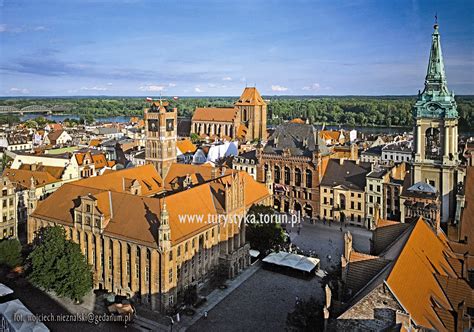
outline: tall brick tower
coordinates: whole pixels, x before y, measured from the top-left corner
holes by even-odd
[[[162,177],[164,179],[172,163],[176,161],[177,122],[177,109],[175,108],[171,109],[168,102],[159,100],[158,102],[154,102],[149,109],[145,110],[144,116],[146,131],[146,142],[145,155],[146,163],[150,163],[153,164]]]
[[[239,99],[235,103],[235,107],[239,109],[241,122],[247,127],[247,131],[246,138],[250,140],[266,140],[267,105],[256,88],[254,87],[246,87]]]

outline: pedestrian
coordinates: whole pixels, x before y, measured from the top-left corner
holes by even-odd
[[[296,296],[295,302],[296,306],[299,302],[299,298],[300,297]]]
[[[206,310],[204,313],[204,319],[207,319],[208,315],[208,313]]]
[[[343,232],[342,226],[341,228],[340,226],[340,231]]]

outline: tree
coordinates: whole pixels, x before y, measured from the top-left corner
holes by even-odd
[[[5,239],[0,242],[0,265],[4,265],[12,268],[17,266],[22,263],[21,251],[22,247],[18,239]]]
[[[294,311],[288,313],[286,323],[289,330],[300,331],[322,331],[324,327],[323,305],[312,296],[308,301],[302,300],[297,301]]]
[[[192,143],[195,143],[200,141],[200,139],[199,135],[195,133],[191,133],[190,136]]]
[[[285,242],[284,232],[280,224],[275,222],[275,218],[271,217],[276,214],[273,208],[261,205],[253,205],[249,210],[247,219],[250,221],[247,225],[246,230],[246,238],[250,243],[250,247],[259,251],[262,253],[266,253],[270,250],[275,248],[276,246],[281,245]]]
[[[36,245],[28,258],[31,263],[32,269],[29,279],[35,285],[48,291],[53,290],[60,296],[64,296],[72,299],[78,301],[92,289],[93,283],[91,267],[87,263],[81,252],[79,245],[66,239],[66,234],[64,228],[60,226],[55,226],[44,228],[40,231]]]

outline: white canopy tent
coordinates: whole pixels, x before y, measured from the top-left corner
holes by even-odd
[[[273,252],[263,259],[263,262],[276,265],[288,267],[298,270],[306,272],[310,272],[314,270],[318,266],[320,261],[319,259],[291,253],[285,252],[277,252],[279,253]]]
[[[0,284],[0,297],[8,295],[13,293],[13,290],[8,287],[5,285],[1,283]]]

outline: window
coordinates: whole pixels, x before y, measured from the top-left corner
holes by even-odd
[[[168,303],[171,307],[173,305],[174,301],[174,296],[173,295],[169,295],[169,299]]]
[[[306,187],[311,188],[312,186],[312,171],[308,169],[306,171]]]
[[[358,202],[358,210],[361,210],[362,208],[362,206],[360,202]]]
[[[188,251],[188,242],[186,242],[185,245],[185,253],[189,252]]]
[[[169,260],[171,261],[173,258],[173,253],[171,250],[169,253]]]
[[[169,269],[169,283],[172,283],[173,281],[173,269],[171,269],[173,268]]]
[[[177,256],[179,257],[181,254],[181,248],[179,245],[177,248]]]
[[[301,182],[302,178],[301,171],[299,168],[296,168],[295,171],[295,186],[301,186]],[[325,190],[327,189],[323,189]],[[325,192],[327,191],[323,191]]]
[[[353,201],[351,201],[351,209],[354,209],[354,205],[355,205]]]
[[[369,190],[372,191],[373,191],[373,186],[371,183],[369,186]]]
[[[90,213],[91,211],[91,207],[88,203],[86,206],[86,212]]]

